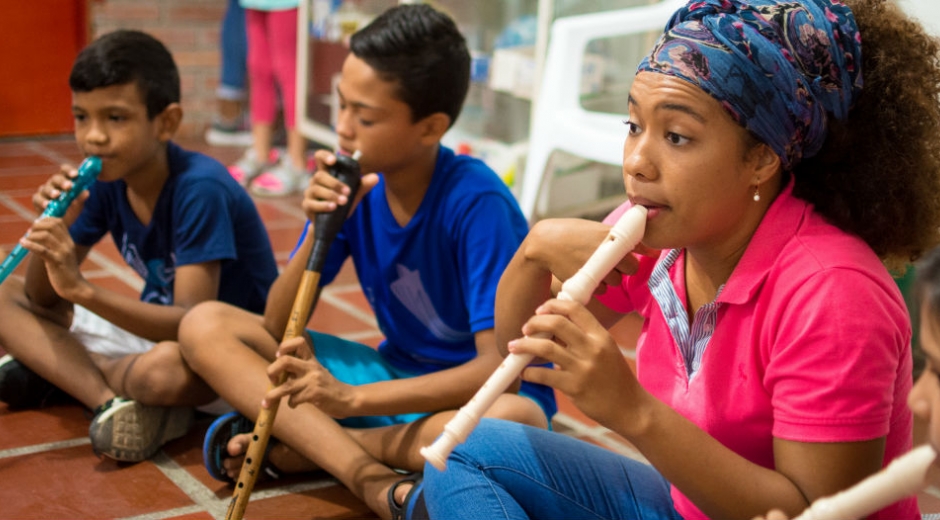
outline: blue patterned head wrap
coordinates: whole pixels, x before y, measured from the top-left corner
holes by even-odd
[[[638,72],[653,71],[681,78],[699,87],[722,103],[736,121],[772,147],[786,169],[817,153],[825,142],[828,117],[845,120],[862,87],[861,62],[861,39],[852,11],[839,0],[692,0],[674,14],[652,52],[638,67]]]

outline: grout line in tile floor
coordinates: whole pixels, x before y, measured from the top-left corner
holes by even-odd
[[[224,518],[228,500],[223,500],[215,496],[213,492],[195,478],[186,470],[162,451],[150,459],[161,472],[193,501],[194,505],[131,517],[135,519],[156,519],[169,518],[206,511],[215,518]]]
[[[378,326],[374,316],[361,310],[355,306],[336,296],[337,293],[343,291],[342,287],[335,291],[331,291],[329,287],[322,290],[320,298],[324,301],[337,308],[342,310],[351,316],[369,326],[377,329]]]
[[[0,202],[9,209],[27,221],[33,221],[36,217],[35,212],[30,209],[25,208],[6,194],[0,194]],[[12,191],[11,189],[8,193]]]
[[[78,446],[91,444],[90,437],[84,437],[27,446],[2,450],[0,450],[0,459],[28,455]]]
[[[48,159],[57,165],[74,162],[70,158],[63,155],[51,148],[38,141],[28,141],[25,146],[37,155]]]
[[[227,495],[219,497],[164,452],[160,451],[151,460],[163,474],[188,496],[193,501],[195,505],[126,518],[122,520],[135,520],[171,518],[203,511],[208,513],[215,518],[224,518],[232,496]],[[338,481],[330,477],[319,478],[319,479],[252,491],[249,502],[258,501],[293,494],[299,494],[314,490],[337,485]]]
[[[291,204],[279,205],[278,209],[287,214],[295,217],[302,222],[307,222],[307,216],[300,207],[300,203],[296,204]],[[277,221],[270,222],[274,225],[272,227],[276,228],[278,223]],[[296,225],[296,222],[292,224],[292,225]]]
[[[161,450],[151,460],[161,473],[183,492],[194,504],[186,505],[176,504],[164,509],[136,516],[127,516],[126,519],[158,519],[209,514],[214,518],[223,518],[231,496],[220,496],[188,469],[184,467],[165,450]],[[348,296],[357,297],[362,290],[358,283],[341,283],[326,287],[321,296],[323,305],[334,308],[360,325],[340,335],[346,339],[373,344],[382,337],[374,316],[365,309],[357,306]],[[604,427],[582,423],[578,418],[559,412],[554,419],[555,429],[560,432],[589,441],[635,459],[646,462],[635,450],[619,441]],[[307,220],[299,204],[299,198],[284,199],[255,199],[260,209],[263,205],[271,216],[264,221],[268,230],[291,230],[301,225]],[[17,189],[3,189],[0,193],[0,206],[10,211],[0,218],[0,223],[21,226],[24,232],[28,222],[36,217],[28,202],[20,202],[32,195],[33,189],[21,188]],[[95,264],[84,275],[94,278],[114,277],[138,292],[142,282],[133,270],[94,248],[89,257]],[[73,431],[67,438],[53,442],[29,445],[0,451],[0,460],[10,460],[15,457],[40,455],[91,444],[88,437]],[[251,502],[285,495],[298,494],[338,485],[335,479],[325,477],[309,481],[283,484],[258,490],[252,493]],[[59,164],[71,160],[59,152],[61,141],[36,141],[25,143],[27,152]],[[11,178],[34,167],[15,166],[4,171],[4,178],[8,172]],[[279,250],[277,256],[281,267],[289,255],[289,251]],[[24,155],[17,152],[6,154],[10,156]],[[633,351],[625,351],[626,355],[633,357]],[[40,167],[55,170],[54,165]],[[15,244],[0,244],[5,248]]]

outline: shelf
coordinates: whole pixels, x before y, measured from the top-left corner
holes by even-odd
[[[531,82],[527,92],[519,91],[513,93],[490,88],[492,57],[497,47],[510,40],[527,44],[533,49],[537,13],[541,0],[528,0],[468,2],[460,0],[438,0],[433,5],[451,16],[465,36],[473,58],[473,81],[462,111],[454,126],[441,141],[455,150],[469,153],[485,161],[501,175],[511,180],[524,157],[531,113]],[[348,52],[346,45],[335,38],[342,35],[337,23],[324,23],[322,17],[338,4],[333,0],[302,0],[299,11],[298,66],[298,128],[308,138],[326,147],[336,148],[336,136],[334,131],[336,110],[335,87],[342,64]],[[355,4],[357,16],[349,16],[350,10],[346,8],[346,16],[356,22],[347,24],[347,31],[353,31],[364,25],[384,10],[396,4],[395,0],[373,0],[354,2],[340,2],[344,8]],[[534,62],[529,65],[528,81],[536,74]],[[503,49],[505,56],[516,55],[515,49]]]

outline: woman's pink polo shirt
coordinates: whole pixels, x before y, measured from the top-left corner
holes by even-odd
[[[611,308],[623,312],[637,311],[646,319],[637,346],[637,376],[643,387],[731,449],[758,465],[773,468],[773,438],[805,442],[848,442],[887,437],[884,464],[911,449],[912,415],[905,402],[912,385],[911,330],[908,312],[897,285],[875,254],[862,240],[827,223],[808,203],[793,196],[791,183],[773,202],[736,268],[719,293],[716,324],[702,354],[700,366],[690,375],[668,322],[647,283],[656,263],[667,257],[667,250],[657,259],[642,257],[640,271],[597,298]],[[916,500],[912,498],[883,509],[875,518],[919,518]],[[676,296],[685,308],[684,251],[667,270]],[[703,514],[674,487],[675,507],[684,518],[704,518]],[[626,204],[607,217],[609,222],[626,209]]]

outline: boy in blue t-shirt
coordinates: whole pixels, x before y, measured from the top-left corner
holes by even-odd
[[[288,265],[273,286],[263,318],[220,304],[202,304],[187,315],[180,327],[181,350],[190,366],[243,415],[222,416],[208,431],[204,455],[211,475],[230,482],[237,477],[250,436],[238,433],[250,430],[262,403],[289,396],[289,406],[280,407],[264,472],[320,468],[334,475],[383,519],[400,513],[405,494],[415,488],[413,475],[405,478],[395,469],[417,472],[424,468],[419,449],[433,442],[455,410],[467,403],[502,361],[494,335],[494,302],[499,277],[529,229],[513,196],[495,173],[481,161],[454,153],[439,141],[457,117],[469,86],[469,56],[464,39],[450,18],[426,5],[403,5],[390,9],[353,36],[337,90],[340,104],[336,130],[342,152],[362,152],[360,164],[364,174],[355,207],[332,244],[319,281],[329,283],[349,257],[386,340],[377,349],[313,331],[279,346],[314,239],[310,223]],[[546,387],[525,384],[519,394],[503,394],[488,415],[545,427],[555,410],[554,394]],[[318,169],[305,192],[303,207],[309,219],[347,202],[349,190],[325,170],[336,159],[327,151],[317,153]],[[268,394],[270,379],[287,373],[288,382]]]
[[[253,312],[261,312],[277,269],[268,236],[252,200],[218,162],[202,154],[186,151],[170,142],[181,121],[179,73],[171,55],[159,41],[140,31],[117,31],[98,38],[77,56],[70,76],[76,141],[83,155],[101,157],[103,167],[97,182],[74,200],[64,218],[43,218],[35,222],[20,243],[32,253],[24,278],[11,277],[0,288],[0,346],[9,353],[0,362],[0,399],[13,408],[41,407],[59,388],[95,412],[89,431],[94,451],[119,460],[138,461],[149,457],[166,442],[184,434],[192,424],[193,407],[214,401],[217,395],[189,369],[181,357],[177,341],[178,326],[186,311],[200,302],[217,299]],[[95,244],[109,234],[126,262],[144,279],[139,299],[127,297],[86,279],[79,268]],[[50,201],[69,188],[76,169],[66,165],[33,195],[34,207],[41,212]]]

